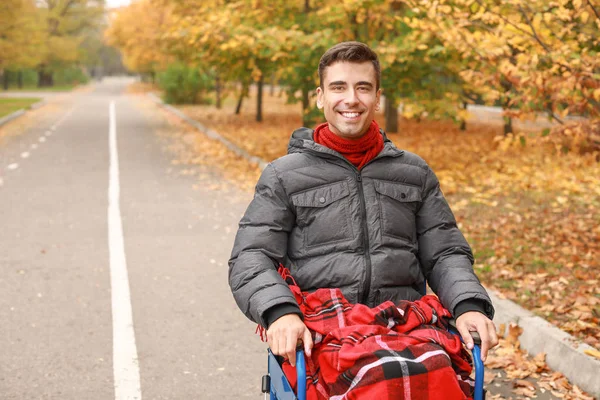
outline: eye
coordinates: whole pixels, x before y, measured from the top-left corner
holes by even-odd
[[[343,90],[343,86],[334,86],[330,88],[332,89],[331,90],[335,91],[339,91]]]
[[[370,91],[370,88],[366,86],[361,86],[357,89],[363,92],[367,92]]]

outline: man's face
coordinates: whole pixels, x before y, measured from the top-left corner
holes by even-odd
[[[376,74],[374,66],[371,62],[356,63],[352,62],[337,62],[325,68],[323,87],[317,88],[317,104],[319,108],[324,110],[324,114],[330,129],[334,134],[347,139],[357,139],[364,135],[368,130],[376,111],[379,107],[381,90],[376,90]]]

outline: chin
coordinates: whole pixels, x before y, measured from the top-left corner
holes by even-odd
[[[341,133],[348,137],[350,137],[357,138],[362,136],[366,133],[367,129],[364,128],[366,127],[354,127],[345,130]]]

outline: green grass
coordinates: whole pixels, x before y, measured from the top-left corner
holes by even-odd
[[[499,282],[499,287],[506,289],[512,290],[516,288],[516,282],[512,280],[507,280]]]
[[[50,87],[43,87],[39,88],[35,85],[31,86],[25,86],[22,88],[17,88],[11,87],[6,91],[1,91],[5,93],[12,92],[27,92],[31,91],[38,92],[36,91],[43,92],[50,92],[65,91],[69,91],[76,87],[77,85],[64,84],[66,85],[57,85]]]
[[[29,107],[33,104],[41,100],[42,99],[36,98],[0,98],[0,118],[12,113],[20,109],[24,109]]]
[[[476,249],[473,254],[476,261],[480,260],[484,260],[489,258],[495,256],[495,252],[493,249],[489,248],[483,248],[481,249]]]
[[[489,273],[492,271],[491,266],[492,265],[486,264],[475,264],[475,268],[483,273]]]
[[[561,268],[561,264],[546,261],[541,259],[535,259],[523,265],[525,271],[529,273],[537,273],[542,271],[551,275],[555,275]]]

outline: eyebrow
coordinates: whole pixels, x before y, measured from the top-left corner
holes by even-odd
[[[357,83],[357,86],[367,86],[371,87],[375,86],[370,82],[366,81],[361,81]]]
[[[335,86],[346,85],[348,84],[344,81],[333,81],[335,82],[330,82],[328,86]],[[355,85],[360,86],[367,86],[371,87],[375,86],[370,82],[366,81],[360,81]]]

